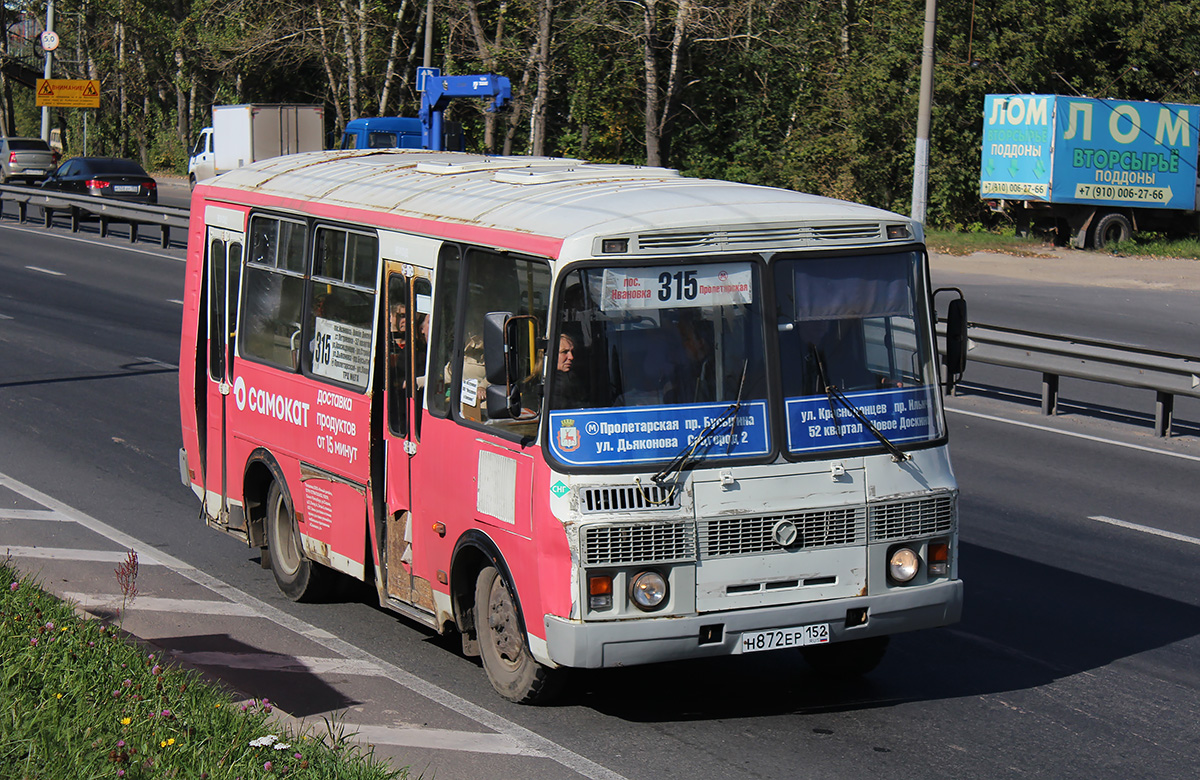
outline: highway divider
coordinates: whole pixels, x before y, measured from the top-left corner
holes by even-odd
[[[968,329],[968,360],[1011,368],[1042,372],[1041,410],[1044,415],[1052,415],[1057,412],[1060,377],[1068,377],[1155,391],[1155,434],[1160,437],[1170,437],[1176,395],[1200,398],[1200,357],[1170,353],[1097,340],[1051,335],[979,323],[970,323]],[[939,322],[939,332],[944,333],[944,325]]]
[[[130,240],[132,244],[138,240],[139,228],[143,226],[159,227],[160,243],[164,249],[169,247],[171,229],[180,229],[186,233],[189,217],[189,208],[142,204],[94,196],[79,196],[31,187],[6,185],[0,187],[0,218],[9,203],[16,203],[18,221],[23,224],[27,221],[29,205],[41,208],[44,227],[51,227],[56,214],[69,216],[72,232],[78,232],[81,222],[86,219],[98,219],[101,237],[107,236],[110,221],[129,224]]]

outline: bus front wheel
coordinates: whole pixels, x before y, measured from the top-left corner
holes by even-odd
[[[273,482],[268,495],[267,538],[272,572],[279,588],[290,599],[298,602],[315,601],[325,588],[326,570],[306,558],[301,550],[298,531],[290,505],[279,483]]]
[[[507,699],[519,703],[547,703],[557,694],[561,686],[561,674],[542,665],[533,658],[527,647],[511,590],[505,579],[495,567],[487,566],[479,574],[476,581],[474,615],[475,629],[484,669],[495,690]]]
[[[875,669],[882,660],[889,642],[889,636],[880,636],[842,642],[818,645],[812,645],[801,648],[804,659],[815,671],[833,677],[845,678],[862,676]]]

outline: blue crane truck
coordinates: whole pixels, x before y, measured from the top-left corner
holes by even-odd
[[[1197,147],[1199,142],[1200,106],[1054,95],[994,94],[985,97],[979,196],[992,207],[1013,217],[1019,233],[1034,228],[1056,230],[1066,243],[1079,248],[1096,247],[1130,239],[1136,230],[1195,235],[1200,231],[1200,215],[1197,211]]]

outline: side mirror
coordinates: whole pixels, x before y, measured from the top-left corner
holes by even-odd
[[[959,296],[948,303],[946,323],[946,339],[944,364],[946,368],[946,392],[951,393],[965,371],[968,348],[968,326],[966,301],[961,291],[957,288],[943,288],[935,291],[934,296],[941,292],[954,292]]]
[[[489,312],[484,317],[483,342],[485,375],[489,385],[486,391],[487,414],[490,419],[519,417],[522,409],[520,384],[528,381],[535,375],[535,366],[532,356],[537,347],[536,338],[538,323],[535,317],[527,315],[513,315],[508,312]]]
[[[511,312],[488,312],[484,318],[483,340],[485,373],[487,381],[492,385],[509,385],[511,374],[508,357],[509,353],[506,337],[506,325],[512,316]]]
[[[515,386],[510,387],[504,384],[490,384],[486,389],[486,410],[489,419],[506,419],[519,417],[521,409],[521,397],[519,389]]]

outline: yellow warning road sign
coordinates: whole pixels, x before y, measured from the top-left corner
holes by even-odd
[[[36,88],[36,107],[45,107],[99,108],[100,100],[99,80],[42,79],[38,78]]]

